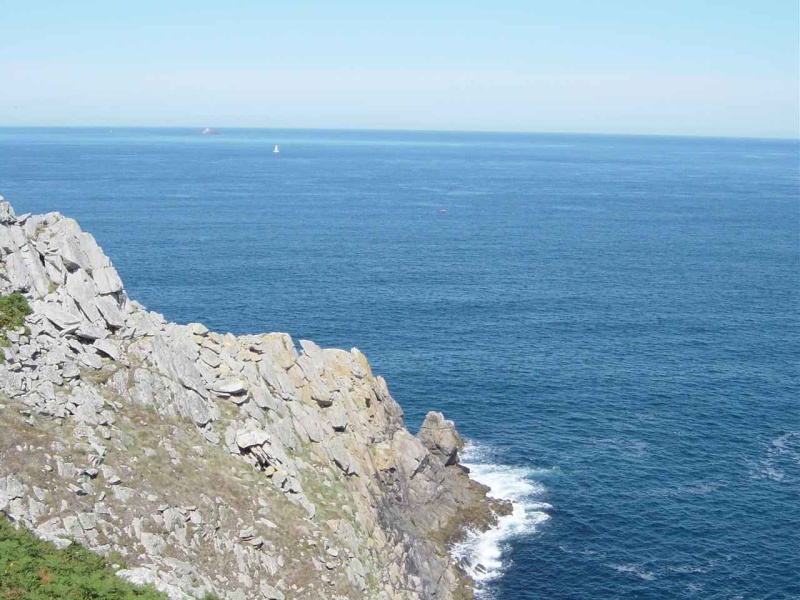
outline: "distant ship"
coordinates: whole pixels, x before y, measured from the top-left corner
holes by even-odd
[[[203,135],[219,135],[219,132],[211,129],[209,128],[205,128],[202,132]]]
[[[280,153],[278,145],[276,144],[272,152],[275,153]]]

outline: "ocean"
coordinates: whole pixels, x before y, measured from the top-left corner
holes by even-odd
[[[428,410],[443,411],[470,443],[463,456],[475,476],[516,507],[492,533],[471,536],[452,551],[470,562],[485,597],[498,600],[618,598],[800,599],[800,148],[796,140],[770,140],[522,134],[225,129],[217,136],[200,136],[200,129],[0,129],[0,191],[20,213],[58,211],[78,219],[111,257],[133,299],[177,322],[202,321],[214,330],[235,332],[283,331],[327,346],[362,349],[405,410],[406,423],[414,432]]]

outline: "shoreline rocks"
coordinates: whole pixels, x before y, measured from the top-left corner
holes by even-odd
[[[130,300],[115,269],[90,234],[82,232],[76,222],[57,213],[19,217],[0,196],[0,294],[22,291],[33,310],[22,329],[9,333],[4,363],[0,364],[0,511],[41,537],[62,545],[78,542],[103,555],[120,555],[128,565],[120,575],[136,581],[149,581],[173,598],[193,598],[211,592],[222,598],[324,598],[449,599],[472,597],[472,583],[450,556],[449,547],[468,528],[489,528],[508,507],[486,498],[486,488],[469,479],[457,456],[463,445],[452,423],[439,413],[429,413],[416,437],[409,433],[382,377],[374,375],[362,352],[330,349],[280,333],[236,336],[209,331],[203,324],[178,325]]]

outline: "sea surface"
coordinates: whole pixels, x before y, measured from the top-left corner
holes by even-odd
[[[327,346],[361,348],[404,408],[408,427],[415,431],[428,410],[442,410],[471,442],[463,457],[475,475],[517,506],[498,529],[454,548],[483,582],[482,596],[499,600],[624,598],[771,599],[800,598],[800,157],[798,141],[602,136],[286,130],[223,130],[220,136],[203,136],[198,129],[0,129],[0,191],[20,213],[59,211],[78,219],[113,259],[131,297],[177,322],[202,321],[219,332],[285,331]]]

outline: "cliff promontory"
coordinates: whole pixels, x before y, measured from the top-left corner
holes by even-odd
[[[361,352],[321,348],[309,340],[296,343],[284,332],[237,336],[212,332],[198,322],[180,326],[130,300],[111,261],[75,221],[57,213],[19,216],[0,198],[0,296],[22,293],[31,309],[21,327],[6,327],[0,339],[0,514],[59,546],[77,543],[126,565],[117,574],[133,582],[152,583],[175,600],[209,594],[231,599],[335,598],[440,599],[472,597],[471,581],[453,561],[447,547],[467,528],[487,528],[501,510],[457,462],[461,441],[451,422],[430,412],[416,437],[404,427],[401,409]]]

